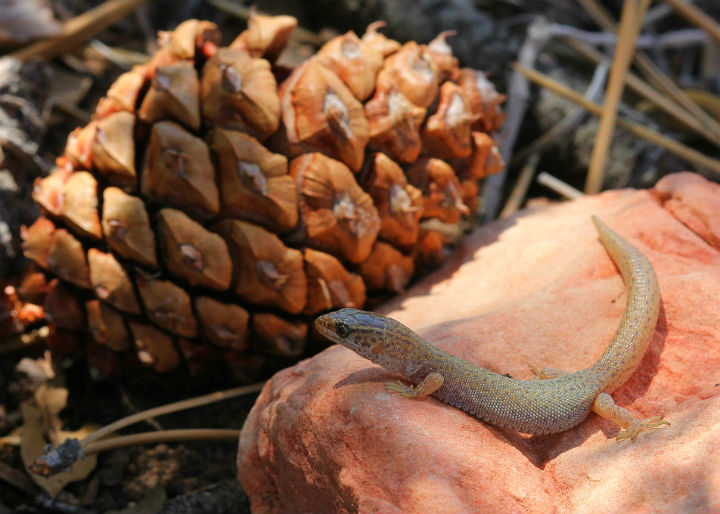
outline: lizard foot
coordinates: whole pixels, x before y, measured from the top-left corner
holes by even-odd
[[[410,385],[406,385],[400,381],[393,382],[385,384],[386,391],[395,392],[403,396],[410,398],[422,398],[430,395],[436,391],[444,383],[444,378],[440,373],[432,372],[425,377],[417,386]]]
[[[415,387],[411,385],[407,385],[398,380],[399,381],[385,383],[385,389],[389,392],[393,392],[405,397],[411,398],[415,397]]]
[[[535,374],[535,378],[541,380],[556,378],[563,375],[567,374],[566,371],[548,367],[543,368],[542,370],[533,364],[529,364],[528,366],[532,373]]]
[[[616,441],[619,442],[628,439],[634,442],[641,431],[656,428],[662,425],[671,425],[668,421],[663,420],[658,415],[645,420],[637,420],[632,423],[624,430],[620,431],[616,437]]]

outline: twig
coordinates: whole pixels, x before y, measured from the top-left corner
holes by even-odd
[[[86,437],[81,441],[83,446],[89,444],[130,425],[155,417],[212,403],[243,395],[257,392],[261,390],[265,383],[256,383],[223,391],[221,391],[164,405],[143,411],[120,419],[99,429]]]
[[[240,432],[236,430],[204,429],[190,429],[164,430],[124,436],[117,436],[101,442],[96,441],[116,431],[138,422],[158,416],[204,405],[246,394],[257,392],[263,387],[263,383],[256,383],[160,406],[125,417],[101,428],[81,440],[70,438],[34,461],[29,469],[35,473],[44,476],[50,476],[70,468],[72,464],[87,454],[127,445],[163,441],[174,441],[184,439],[226,439],[231,437],[237,438]]]
[[[618,43],[612,65],[602,114],[592,154],[588,173],[585,185],[585,192],[592,194],[598,193],[601,189],[607,160],[617,117],[617,111],[622,95],[625,79],[635,48],[635,41],[641,27],[641,21],[650,3],[650,0],[633,0],[624,0],[618,39]]]
[[[537,182],[547,187],[566,199],[573,200],[584,196],[583,192],[573,187],[548,173],[543,171],[537,176]]]
[[[134,65],[139,65],[147,63],[150,59],[150,55],[121,48],[114,48],[109,46],[97,39],[94,39],[89,42],[89,47],[109,61],[122,68],[129,69]]]
[[[709,39],[704,31],[697,29],[682,29],[658,35],[639,35],[636,41],[636,48],[680,48],[688,46],[705,44]],[[611,47],[617,45],[618,35],[605,32],[595,32],[585,31],[572,26],[559,24],[554,24],[548,27],[551,35],[555,37],[568,37],[591,45]]]
[[[164,442],[192,440],[228,440],[237,441],[240,434],[240,430],[234,429],[175,429],[167,430],[146,432],[116,437],[83,446],[82,453],[87,455],[127,446]]]
[[[520,73],[513,73],[510,83],[508,97],[507,118],[500,134],[500,152],[505,162],[509,162],[516,139],[529,102],[529,83]],[[548,24],[543,18],[537,18],[528,25],[526,38],[518,53],[518,61],[526,66],[532,67],[538,55],[546,45],[549,37],[546,29]],[[483,190],[483,194],[486,211],[485,216],[485,221],[489,221],[495,218],[500,208],[502,192],[506,176],[506,169],[487,178]]]
[[[635,62],[647,77],[672,100],[678,103],[699,121],[707,131],[712,132],[714,137],[720,139],[720,124],[710,116],[689,97],[683,91],[680,87],[657,67],[647,54],[640,52],[635,53]],[[617,32],[617,25],[611,14],[595,0],[578,0],[604,30]]]
[[[637,76],[632,73],[628,73],[625,78],[627,86],[643,97],[657,106],[671,116],[698,134],[717,145],[720,146],[720,139],[713,133],[707,131],[701,122],[680,106],[659,92],[649,84]],[[591,47],[573,39],[568,38],[564,40],[566,44],[576,50],[586,58],[596,63],[600,62],[603,58],[602,54]]]
[[[715,39],[720,44],[720,24],[707,14],[696,6],[683,0],[665,0],[666,3],[671,5],[679,14],[695,25],[703,29]]]
[[[579,2],[583,7],[600,26],[604,29],[611,32],[616,32],[617,30],[615,21],[610,13],[600,4],[593,0],[579,0]]]
[[[200,429],[178,429],[147,432],[114,437],[106,440],[88,444],[83,444],[73,437],[68,439],[51,451],[33,461],[28,468],[31,472],[45,477],[49,477],[70,469],[75,462],[83,459],[88,455],[127,446],[165,442],[197,440],[216,440],[235,441],[239,438],[240,430],[234,429],[217,429],[204,428]]]
[[[643,27],[651,26],[657,23],[672,13],[672,9],[667,5],[661,4],[650,8],[646,14],[643,20]]]
[[[540,152],[552,143],[565,135],[578,125],[586,114],[583,109],[579,108],[557,123],[541,136],[523,148],[514,155],[508,166],[510,167],[524,161],[527,158],[534,153]],[[592,79],[583,96],[591,100],[596,100],[603,88],[609,65],[608,61],[603,58],[596,67]]]
[[[499,217],[502,218],[512,215],[521,207],[523,203],[540,159],[540,153],[533,153],[528,159],[523,167],[510,195]]]
[[[653,130],[634,122],[618,117],[617,124],[635,135],[660,146],[694,164],[709,169],[720,176],[720,162],[678,142],[662,135]],[[603,110],[602,106],[585,98],[579,93],[567,87],[535,70],[526,68],[514,63],[512,67],[523,74],[531,80],[579,105],[593,114],[600,116]]]
[[[70,20],[64,24],[61,34],[55,37],[36,42],[20,49],[9,55],[23,61],[34,59],[47,60],[67,52],[77,47],[105,28],[128,14],[146,0],[108,0],[98,6]]]

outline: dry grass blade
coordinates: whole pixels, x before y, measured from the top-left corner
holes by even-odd
[[[616,32],[617,30],[616,23],[611,14],[600,4],[594,0],[579,0],[579,2],[583,7],[600,26],[604,29],[611,32]]]
[[[584,193],[546,172],[541,172],[537,178],[537,182],[546,187],[547,187],[566,199],[573,200],[584,196]]]
[[[707,14],[696,6],[684,0],[665,0],[666,3],[671,5],[679,14],[695,25],[709,33],[719,44],[720,42],[720,24]]]
[[[70,51],[83,43],[105,28],[131,12],[147,0],[108,0],[100,5],[66,22],[60,35],[49,39],[39,41],[13,52],[10,56],[23,61],[34,59],[46,60]]]
[[[130,425],[158,416],[204,405],[246,394],[250,394],[261,390],[264,383],[256,383],[210,394],[164,405],[128,416],[103,427],[87,437],[82,442],[83,445],[87,445],[112,433]]]
[[[649,84],[631,72],[625,76],[626,85],[637,93],[698,134],[717,145],[720,146],[720,138],[714,133],[707,131],[704,125],[696,118],[669,98],[658,91]],[[564,42],[590,61],[597,63],[601,62],[603,57],[601,53],[587,45],[570,38],[565,38]]]
[[[645,12],[649,6],[650,0],[624,0],[618,42],[616,47],[608,84],[604,106],[593,150],[584,192],[591,194],[597,193],[601,190],[604,174],[617,116],[617,111],[622,95],[626,75],[635,50],[635,42],[641,26],[641,22]]]
[[[720,162],[676,141],[666,137],[642,125],[622,118],[617,118],[617,124],[635,135],[660,146],[696,165],[707,168],[720,176]],[[583,97],[583,95],[573,90],[537,71],[514,64],[512,67],[534,82],[566,98],[594,114],[599,116],[603,110],[602,106]]]
[[[500,212],[500,218],[504,218],[513,214],[519,210],[526,196],[529,187],[531,183],[540,159],[540,153],[533,153],[528,159],[523,167],[503,210]]]
[[[586,115],[582,108],[578,108],[577,110],[557,123],[542,135],[516,153],[512,158],[508,166],[513,166],[525,161],[530,156],[535,153],[542,153],[544,149],[568,134],[578,126]],[[606,60],[601,60],[596,68],[591,81],[583,95],[590,100],[595,100],[602,91],[608,71],[609,64]]]
[[[635,55],[635,63],[651,81],[671,99],[675,101],[685,109],[703,125],[704,129],[712,133],[714,138],[720,138],[720,124],[710,116],[680,89],[673,80],[663,73],[645,53],[638,51]],[[595,0],[580,0],[580,2],[587,11],[603,29],[613,32],[617,32],[617,24],[607,10]]]

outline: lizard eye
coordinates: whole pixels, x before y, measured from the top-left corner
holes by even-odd
[[[342,338],[347,338],[350,334],[351,331],[349,326],[344,322],[340,321],[337,321],[335,326],[335,330],[338,336]]]

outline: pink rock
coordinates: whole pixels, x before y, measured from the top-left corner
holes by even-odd
[[[587,512],[720,512],[720,253],[713,241],[719,241],[720,195],[716,186],[691,173],[665,178],[654,191],[613,191],[539,210],[525,211],[482,228],[469,237],[451,262],[384,307],[383,312],[411,327],[441,348],[500,373],[530,380],[527,363],[576,370],[594,363],[608,345],[625,307],[625,289],[620,275],[597,238],[589,215],[596,214],[645,253],[656,269],[663,297],[659,325],[644,360],[630,379],[613,394],[616,402],[641,417],[662,415],[673,424],[640,435],[636,442],[615,443],[618,426],[593,414],[573,430],[549,436],[531,436],[497,429],[434,399],[411,400],[384,392],[383,383],[397,377],[338,345],[275,375],[265,386],[242,430],[238,456],[239,480],[250,498],[253,512]]]
[[[708,181],[699,175],[689,172],[682,172],[666,176],[657,183],[653,191],[661,202],[664,208],[668,210],[684,224],[714,247],[720,251],[720,206],[718,200],[720,196],[720,185]]]

